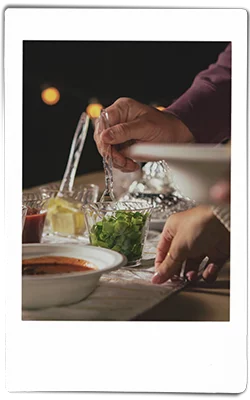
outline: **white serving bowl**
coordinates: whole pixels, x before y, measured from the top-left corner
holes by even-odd
[[[211,145],[189,144],[184,145],[160,144],[136,144],[130,148],[128,156],[136,160],[145,161],[154,161],[165,160],[169,166],[173,174],[173,180],[183,194],[191,199],[201,203],[211,203],[209,192],[211,187],[219,180],[224,178],[228,175],[230,168],[230,147],[222,145],[218,146]]]
[[[88,272],[77,272],[57,274],[39,275],[26,275],[22,277],[22,305],[23,309],[34,309],[65,305],[77,302],[87,297],[95,289],[102,274],[119,268],[127,264],[126,257],[114,251],[102,248],[91,246],[84,246],[72,244],[23,244],[22,249],[22,258],[25,259],[42,256],[58,256],[73,257],[83,259],[87,261],[92,265],[96,266],[98,269]]]

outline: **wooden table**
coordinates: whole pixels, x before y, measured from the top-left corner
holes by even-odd
[[[136,320],[147,321],[229,321],[230,299],[230,267],[228,262],[222,270],[216,282],[212,285],[207,284],[203,281],[199,281],[195,286],[190,286],[167,299],[163,301],[159,304],[136,318]],[[103,191],[104,187],[104,176],[103,172],[98,172],[80,176],[76,178],[76,184],[87,184],[91,183],[96,184],[100,187],[100,191]]]

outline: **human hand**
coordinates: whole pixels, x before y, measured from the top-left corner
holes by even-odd
[[[162,283],[180,273],[184,260],[186,263],[185,274],[188,280],[192,281],[196,280],[199,266],[201,262],[206,256],[209,257],[209,263],[203,273],[203,277],[207,282],[211,282],[215,281],[220,270],[229,257],[230,251],[230,234],[221,222],[214,216],[211,206],[199,206],[189,210],[171,215],[166,222],[157,249],[155,264],[156,272],[152,280],[153,283]]]
[[[226,204],[230,203],[231,190],[230,179],[230,169],[229,169],[223,178],[210,188],[210,196],[211,200],[215,203],[222,204]],[[231,151],[231,140],[229,140],[225,145],[225,149],[226,147],[230,153]]]
[[[230,203],[230,191],[231,193],[230,186],[230,181],[229,179],[225,179],[218,182],[210,189],[210,197],[213,202],[221,204],[221,203],[224,204]]]
[[[109,144],[113,145],[112,150],[113,166],[125,172],[132,172],[138,169],[138,164],[126,156],[126,148],[132,144],[139,142],[170,143],[184,143],[193,142],[194,138],[189,130],[180,120],[169,113],[160,111],[150,106],[138,102],[129,98],[120,98],[106,109],[108,115],[110,128],[100,132],[95,128],[94,139],[101,156],[105,155],[105,150]]]

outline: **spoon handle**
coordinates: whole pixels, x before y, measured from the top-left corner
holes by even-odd
[[[72,191],[73,186],[76,172],[79,162],[83,147],[86,139],[89,123],[89,117],[84,111],[81,115],[75,131],[70,151],[68,162],[66,168],[60,187],[58,195],[63,195],[63,192]]]
[[[100,200],[101,202],[106,201],[115,201],[115,198],[113,190],[113,172],[112,151],[112,146],[108,145],[106,154],[103,158],[103,164],[105,175],[105,189],[102,195]],[[104,109],[101,114],[102,121],[105,129],[109,128],[108,115],[107,113]]]

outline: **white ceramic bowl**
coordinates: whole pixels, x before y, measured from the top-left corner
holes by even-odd
[[[58,274],[26,276],[22,276],[22,305],[23,309],[33,309],[50,307],[55,306],[66,305],[77,302],[85,298],[95,289],[102,274],[126,265],[127,262],[126,257],[114,251],[102,248],[91,246],[85,246],[70,244],[24,244],[22,248],[22,258],[25,259],[47,255],[81,258],[99,268],[90,272],[79,272]]]
[[[221,146],[193,144],[180,145],[164,144],[166,145],[152,144],[138,144],[131,147],[128,155],[135,160],[146,161],[154,161],[165,160],[169,166],[173,174],[173,180],[183,194],[191,199],[201,203],[211,202],[209,195],[210,188],[219,180],[228,175],[230,168],[230,147],[221,145]]]

